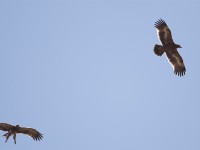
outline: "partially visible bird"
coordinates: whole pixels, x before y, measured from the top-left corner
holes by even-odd
[[[159,19],[156,23],[155,21],[155,26],[157,30],[158,37],[162,45],[163,46],[155,44],[154,47],[154,53],[158,56],[163,56],[161,55],[165,52],[169,62],[172,66],[175,74],[179,76],[183,76],[185,74],[186,70],[185,66],[183,62],[183,60],[179,53],[178,54],[177,48],[183,48],[179,45],[174,43],[173,41],[171,32],[165,21],[161,19]]]
[[[34,140],[38,141],[36,140],[41,140],[43,138],[43,134],[42,134],[35,129],[31,128],[20,127],[19,125],[14,126],[6,123],[0,123],[0,130],[7,131],[8,131],[7,133],[2,136],[5,136],[6,137],[6,141],[4,142],[7,142],[10,136],[13,135],[14,142],[16,145],[16,134],[19,133],[25,134],[31,136]]]

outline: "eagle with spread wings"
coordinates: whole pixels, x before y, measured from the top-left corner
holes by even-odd
[[[179,45],[174,43],[173,41],[171,32],[165,21],[161,19],[159,19],[156,23],[155,21],[155,26],[157,30],[158,37],[162,45],[163,46],[155,44],[154,47],[154,53],[158,56],[163,56],[161,55],[165,52],[169,62],[172,66],[175,74],[179,76],[181,76],[185,75],[186,69],[182,58],[179,53],[178,54],[177,48],[183,48]]]
[[[10,136],[13,135],[14,142],[16,145],[16,134],[19,133],[25,134],[32,137],[34,141],[35,140],[41,140],[43,138],[43,134],[42,134],[35,129],[31,128],[20,127],[19,125],[14,126],[6,123],[0,123],[0,130],[7,131],[7,133],[2,136],[5,136],[6,137],[6,141],[4,142],[7,142]]]

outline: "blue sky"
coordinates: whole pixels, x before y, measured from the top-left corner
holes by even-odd
[[[1,149],[30,150],[58,149],[79,150],[200,150],[200,123],[199,119],[200,109],[199,78],[200,74],[199,63],[199,27],[200,1],[196,0],[187,1],[133,0],[87,0],[83,1],[73,0],[52,0],[46,1],[32,0],[1,0],[0,5],[0,16],[1,20],[0,27],[0,71],[0,98],[1,102],[0,121],[38,129],[44,136],[43,141],[37,142],[23,135],[18,135],[16,146],[11,138],[6,144],[4,138],[0,137]],[[183,58],[187,71],[185,76],[181,77],[175,76],[172,69],[165,56],[157,57],[153,52],[153,44],[159,44],[154,23],[160,18],[164,19],[170,28],[175,42],[183,47],[179,52]],[[0,131],[1,136],[5,132]]]

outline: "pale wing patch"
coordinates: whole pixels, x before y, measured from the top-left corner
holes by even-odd
[[[156,27],[157,33],[158,40],[160,41],[160,42],[162,45],[162,41],[160,40],[159,31]]]
[[[164,31],[160,31],[158,28],[157,31],[157,35],[158,39],[162,45],[163,43],[164,42],[160,40],[164,38],[161,38],[160,34],[162,34],[160,33]],[[165,36],[166,35],[162,36],[165,37]]]
[[[174,71],[175,69],[173,64],[167,56],[167,54],[165,54],[166,57],[168,61],[171,65],[173,69]]]

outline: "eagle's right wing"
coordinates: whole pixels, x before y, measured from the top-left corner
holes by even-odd
[[[7,131],[11,130],[13,127],[14,126],[6,123],[0,123],[0,130]]]
[[[35,129],[31,128],[29,128],[21,127],[18,131],[17,133],[20,133],[25,134],[31,136],[34,140],[38,141],[36,140],[41,140],[43,138],[43,134],[42,134]]]
[[[160,42],[164,45],[168,44],[169,43],[173,43],[172,35],[170,30],[164,20],[161,19],[159,20],[156,22],[155,21],[155,26],[157,29],[158,39],[159,37]]]

